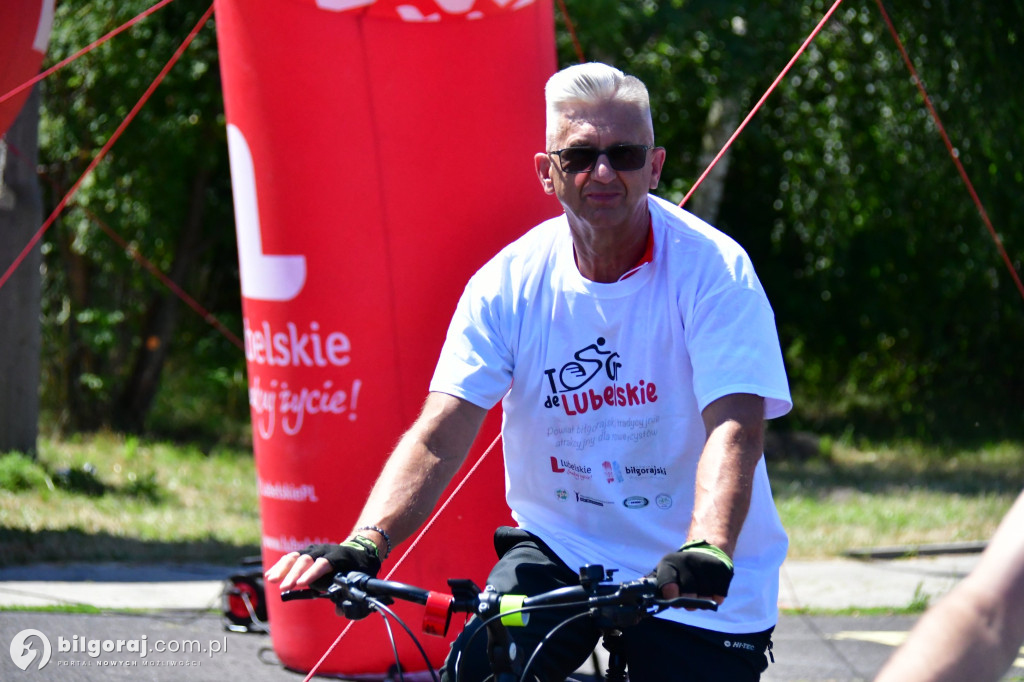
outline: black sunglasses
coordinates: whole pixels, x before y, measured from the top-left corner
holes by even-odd
[[[600,149],[587,146],[570,147],[546,153],[558,156],[561,172],[573,174],[589,172],[593,171],[601,154],[606,156],[611,167],[617,171],[633,171],[643,168],[647,159],[647,151],[656,148],[652,145],[630,144],[622,144]]]

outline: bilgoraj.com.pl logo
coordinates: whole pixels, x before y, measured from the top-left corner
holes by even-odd
[[[209,657],[226,652],[226,638],[203,641],[186,639],[176,640],[149,640],[147,635],[130,639],[102,639],[76,635],[71,637],[57,636],[55,647],[48,636],[39,630],[30,628],[19,631],[10,642],[10,656],[15,665],[23,671],[31,669],[38,670],[50,664],[62,667],[96,666],[101,667],[197,666],[202,664],[195,658],[204,655]],[[180,655],[186,656],[185,660],[154,660],[149,658],[150,653]],[[53,654],[71,654],[73,658],[58,656]]]
[[[16,666],[22,670],[26,670],[38,659],[35,667],[42,670],[50,661],[52,651],[50,642],[46,635],[36,629],[26,629],[19,632],[12,640],[10,646],[10,655]]]

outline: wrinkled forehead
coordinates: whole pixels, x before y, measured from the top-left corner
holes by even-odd
[[[643,106],[631,102],[605,101],[598,103],[564,103],[555,111],[550,113],[551,118],[548,123],[548,149],[555,149],[583,144],[605,146],[616,144],[654,144],[653,127],[650,114]]]

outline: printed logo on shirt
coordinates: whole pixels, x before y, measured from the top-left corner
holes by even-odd
[[[614,504],[612,501],[606,500],[602,500],[582,494],[577,491],[574,491],[577,503],[584,503],[601,507]]]
[[[647,507],[649,504],[649,500],[645,497],[636,495],[628,497],[623,500],[623,506],[629,509],[641,509]]]
[[[667,467],[652,465],[628,465],[624,467],[620,466],[619,461],[605,461],[601,464],[606,483],[623,482],[625,478],[636,479],[647,479],[664,478],[668,476]]]
[[[594,343],[576,351],[573,355],[574,359],[559,367],[543,370],[549,392],[545,397],[544,406],[548,408],[562,407],[566,415],[571,416],[583,414],[612,406],[622,407],[644,405],[657,400],[657,388],[654,383],[641,379],[637,382],[628,381],[624,384],[619,384],[619,371],[623,365],[617,352],[603,348],[608,343],[604,337],[598,337]]]
[[[608,483],[618,482],[622,483],[624,479],[619,465],[617,461],[603,461],[602,466],[607,484]]]
[[[640,479],[647,478],[663,478],[668,476],[666,467],[654,465],[641,465],[637,466],[629,465],[623,468],[627,477]]]
[[[568,499],[568,494],[567,490],[563,488],[558,488],[555,492],[557,499],[564,501]]]
[[[558,475],[564,473],[578,480],[590,480],[592,477],[592,471],[591,467],[577,463],[567,459],[550,456],[551,470]]]
[[[656,506],[660,509],[666,510],[671,508],[673,504],[672,496],[663,493],[658,495],[655,499]]]
[[[619,353],[603,349],[606,344],[605,337],[597,337],[596,342],[576,351],[573,356],[574,360],[567,362],[560,368],[546,369],[544,373],[554,394],[578,390],[599,376],[613,382],[618,379],[618,371],[622,364],[618,361]]]

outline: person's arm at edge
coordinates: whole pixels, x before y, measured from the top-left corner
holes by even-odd
[[[729,556],[733,556],[737,540],[748,512],[752,493],[754,472],[763,454],[764,412],[764,398],[751,394],[731,394],[714,401],[703,410],[702,415],[707,435],[705,445],[697,469],[694,508],[687,540],[705,540],[721,549]],[[666,585],[664,595],[668,598],[678,597],[676,585]],[[720,602],[722,595],[699,595],[713,596]]]
[[[407,539],[428,517],[442,493],[462,464],[478,432],[487,411],[467,401],[447,394],[432,392],[428,396],[418,418],[397,444],[372,489],[354,527],[374,526],[386,530],[394,546]],[[294,552],[285,555],[265,575],[268,582],[279,583],[282,591],[308,588],[310,584],[330,571],[330,565],[325,558],[316,559]],[[376,531],[359,530],[359,534],[368,538],[377,545],[379,555],[383,558],[386,551],[386,540]]]
[[[1000,524],[974,570],[920,618],[904,644],[891,656],[876,678],[876,682],[911,681],[918,682],[971,680],[975,682],[999,680],[1013,662],[1024,640],[1024,530],[1024,493],[1022,493]]]

